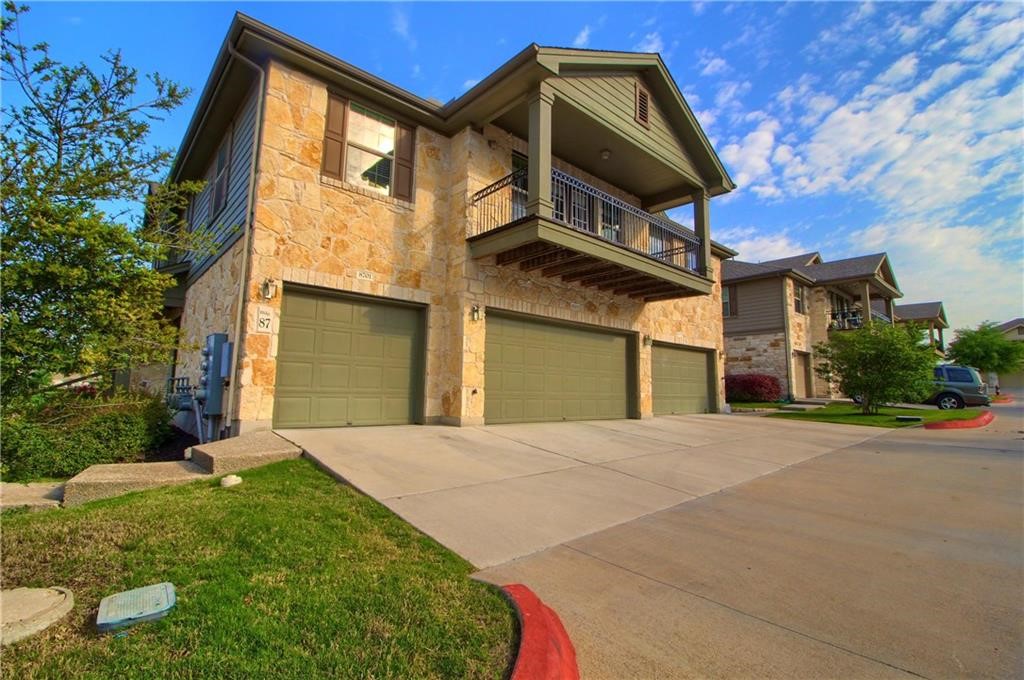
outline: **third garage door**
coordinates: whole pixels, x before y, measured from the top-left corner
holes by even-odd
[[[655,344],[652,349],[653,409],[655,415],[663,415],[697,413],[704,413],[710,410],[709,352],[670,345]]]
[[[624,335],[515,316],[504,316],[488,313],[485,352],[485,422],[496,423],[625,418],[630,416],[630,385],[629,338]]]

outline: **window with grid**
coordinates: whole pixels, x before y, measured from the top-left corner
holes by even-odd
[[[805,314],[805,287],[798,284],[794,284],[794,308],[797,313]]]
[[[737,315],[737,302],[736,298],[735,285],[727,285],[722,288],[723,317],[733,317]]]
[[[329,96],[324,142],[324,151],[322,171],[326,175],[374,192],[412,201],[413,168],[415,146],[413,129],[384,114],[357,103]]]
[[[215,220],[226,205],[229,185],[231,146],[232,131],[229,129],[216,154],[210,173],[211,201],[209,214],[211,223]]]

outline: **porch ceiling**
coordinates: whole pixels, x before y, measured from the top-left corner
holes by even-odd
[[[559,278],[566,283],[575,283],[647,302],[710,294],[712,285],[711,281],[660,261],[644,256],[595,236],[580,232],[540,217],[530,217],[470,238],[469,243],[474,257],[495,256],[499,266],[517,266],[520,270],[537,272],[546,277]]]
[[[552,154],[557,157],[640,198],[644,205],[659,202],[667,194],[688,195],[697,188],[677,171],[650,155],[626,138],[615,132],[612,127],[580,110],[557,97],[552,108]],[[528,104],[523,102],[494,119],[494,124],[525,140],[528,139]],[[611,151],[607,161],[601,158],[601,150]]]

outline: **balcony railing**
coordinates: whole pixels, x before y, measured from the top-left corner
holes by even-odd
[[[850,309],[848,310],[835,310],[831,312],[830,319],[831,323],[829,327],[833,330],[853,330],[863,327],[863,318],[860,310],[856,309]]]
[[[871,311],[871,315],[874,320],[883,322],[887,324],[891,324],[892,322],[891,318],[887,315],[883,313],[873,309]]]
[[[699,268],[700,238],[665,219],[644,211],[558,170],[552,170],[552,218],[568,227],[687,271],[703,275]],[[521,169],[484,188],[472,197],[474,216],[470,235],[474,236],[494,230],[527,217],[527,170]]]

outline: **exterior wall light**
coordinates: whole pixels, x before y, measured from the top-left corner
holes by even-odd
[[[471,320],[475,322],[480,320],[481,316],[481,309],[479,305],[473,305],[471,308]]]
[[[602,149],[600,152],[600,158],[603,160],[608,160],[610,159],[612,154],[611,150],[607,149]]]
[[[643,345],[646,347],[652,347],[653,343],[653,339],[651,335],[646,335],[646,333],[643,337]]]
[[[260,289],[262,297],[267,300],[270,300],[277,296],[278,283],[274,279],[268,278],[263,281]]]

